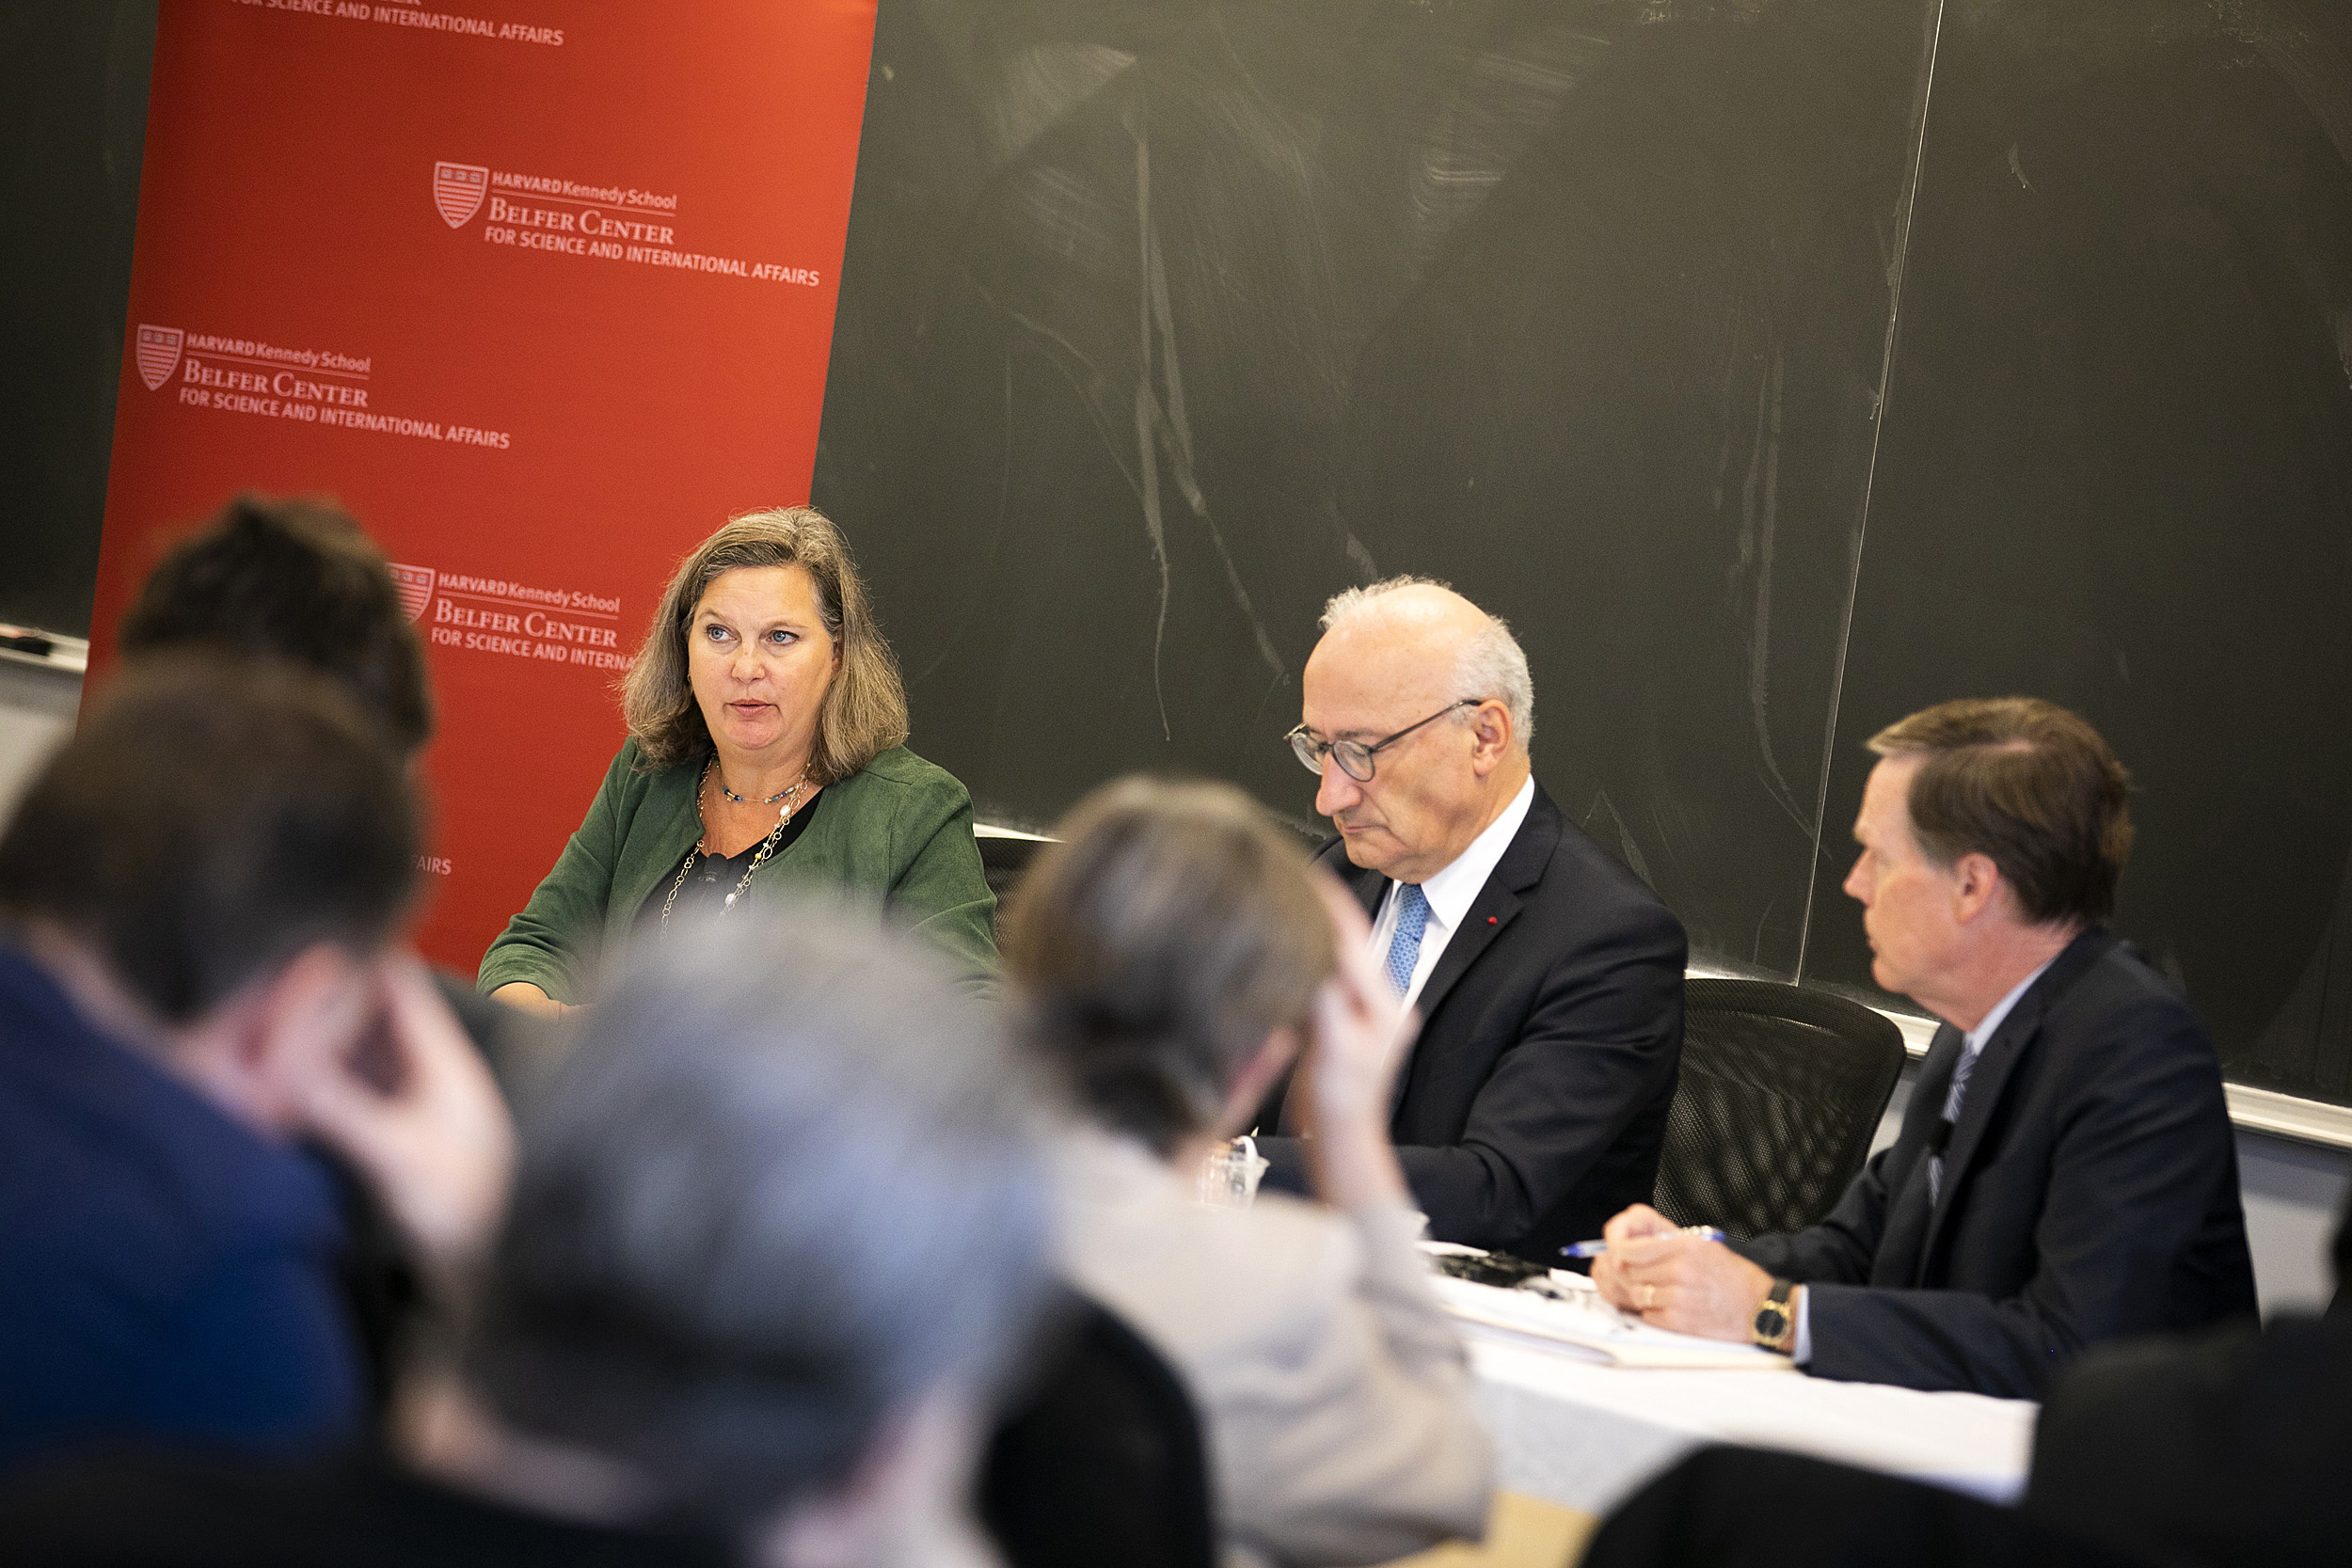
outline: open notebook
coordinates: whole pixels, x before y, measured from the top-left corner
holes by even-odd
[[[1557,1270],[1515,1288],[1502,1288],[1438,1275],[1432,1280],[1445,1307],[1457,1320],[1499,1335],[1540,1341],[1548,1347],[1624,1367],[1699,1370],[1792,1370],[1790,1359],[1756,1346],[1729,1343],[1654,1328],[1604,1303],[1587,1277]]]

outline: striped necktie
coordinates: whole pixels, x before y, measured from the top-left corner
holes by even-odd
[[[1955,1069],[1944,1111],[1944,1146],[1947,1146],[1951,1132],[1956,1125],[1970,1077],[1981,1053],[1981,1048],[1965,1052]],[[1929,1179],[1931,1207],[1939,1199],[1945,1161],[1942,1146],[1930,1157]]]
[[[1395,927],[1386,962],[1386,972],[1400,997],[1407,992],[1417,963],[1429,912],[1429,904],[1420,884],[1401,884],[1398,892]]]

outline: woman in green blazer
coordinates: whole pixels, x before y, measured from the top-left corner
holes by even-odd
[[[907,709],[899,673],[834,525],[811,508],[751,512],[730,520],[686,559],[670,583],[623,689],[629,736],[555,866],[485,954],[477,981],[482,991],[529,1009],[555,1013],[582,1000],[594,960],[627,941],[660,941],[690,913],[720,918],[739,904],[762,904],[784,884],[815,882],[885,900],[974,974],[994,974],[993,899],[982,872],[967,790],[948,773],[906,751]]]

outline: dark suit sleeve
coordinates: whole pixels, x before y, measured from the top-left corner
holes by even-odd
[[[1494,1249],[1513,1245],[1592,1169],[1677,1067],[1686,941],[1679,924],[1660,905],[1645,902],[1625,920],[1559,957],[1547,973],[1521,1035],[1502,1054],[1473,1101],[1460,1143],[1450,1147],[1404,1146],[1397,1152],[1416,1200],[1430,1218],[1433,1236]]]
[[[2062,1081],[2049,1111],[2063,1122],[2049,1158],[2034,1235],[2038,1267],[2020,1291],[2005,1300],[1956,1290],[1916,1290],[1826,1283],[1808,1288],[1813,1373],[1835,1378],[2037,1399],[2055,1367],[2093,1342],[2201,1325],[2176,1321],[2180,1259],[2216,1254],[2213,1231],[2238,1219],[2216,1212],[2216,1194],[2236,1195],[2234,1147],[2216,1058],[2199,1024],[2176,1001],[2152,996],[2104,1017],[2095,1035],[2077,1042],[2049,1041],[2065,1053]],[[1968,1171],[1970,1182],[2031,1180],[2036,1172],[1999,1173],[1997,1160]]]
[[[246,1449],[292,1452],[321,1448],[353,1434],[361,1413],[360,1368],[341,1307],[321,1270],[300,1257],[274,1253],[230,1259],[187,1292],[159,1329],[151,1374],[138,1391],[132,1421],[151,1436],[172,1439],[192,1438]]]

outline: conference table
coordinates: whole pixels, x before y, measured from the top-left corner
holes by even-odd
[[[1476,1372],[1480,1408],[1497,1447],[1500,1486],[1579,1512],[1600,1513],[1692,1449],[1709,1443],[1734,1443],[1792,1450],[1928,1481],[1996,1501],[2012,1501],[2024,1489],[2037,1406],[2030,1402],[1828,1381],[1792,1371],[1692,1370],[1621,1368],[1587,1360],[1473,1323],[1461,1323]]]
[[[1819,1380],[1792,1370],[1695,1370],[1614,1367],[1511,1332],[1456,1317],[1474,1368],[1480,1409],[1496,1444],[1500,1497],[1486,1550],[1450,1547],[1426,1557],[1432,1563],[1562,1564],[1598,1516],[1686,1453],[1709,1443],[1733,1443],[1797,1451],[1949,1487],[1994,1501],[2011,1501],[2023,1491],[2038,1406],[2030,1402]]]

